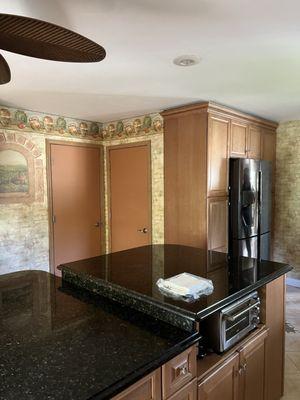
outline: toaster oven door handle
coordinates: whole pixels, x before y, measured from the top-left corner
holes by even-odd
[[[234,321],[245,313],[254,308],[259,306],[260,305],[260,301],[257,301],[249,306],[238,313],[233,315],[224,313],[224,316],[226,320],[230,321]]]

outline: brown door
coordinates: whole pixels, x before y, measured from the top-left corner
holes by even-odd
[[[141,144],[128,147],[116,147],[108,149],[109,174],[110,186],[110,209],[111,251],[113,252],[146,245],[151,243],[151,202],[150,179],[150,146],[147,144]]]
[[[221,366],[211,373],[199,383],[198,390],[198,399],[205,400],[238,400],[238,379],[237,377],[238,373],[239,357],[238,353],[236,353],[224,362]]]
[[[55,274],[60,274],[56,267],[62,263],[95,256],[100,255],[100,149],[95,147],[88,147],[72,145],[56,144],[51,143],[50,148],[51,182],[52,188],[53,237],[53,257]]]

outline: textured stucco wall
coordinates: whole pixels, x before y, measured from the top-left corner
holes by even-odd
[[[0,204],[0,274],[13,272],[21,270],[34,269],[49,271],[49,243],[48,220],[48,205],[47,190],[46,167],[46,139],[61,140],[55,136],[40,134],[42,133],[21,132],[10,129],[6,130],[0,129],[0,136],[5,135],[5,144],[11,144],[16,143],[22,138],[26,138],[26,143],[32,143],[40,155],[36,158],[41,161],[42,169],[42,188],[39,189],[43,195],[31,202],[7,203]],[[65,141],[82,142],[90,143],[92,141],[72,138],[60,138]],[[4,142],[0,142],[0,152],[3,147]]]
[[[291,121],[283,123],[278,126],[277,135],[276,166],[275,211],[275,241],[274,246],[275,254],[275,259],[279,261],[289,262],[296,269],[290,275],[300,278],[300,121]]]

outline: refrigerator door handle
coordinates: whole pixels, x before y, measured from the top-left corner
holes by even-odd
[[[259,201],[258,202],[258,207],[259,223],[259,228],[260,226],[260,218],[261,214],[262,198],[262,172],[263,171],[259,170],[258,175],[258,186],[259,190],[258,197]]]

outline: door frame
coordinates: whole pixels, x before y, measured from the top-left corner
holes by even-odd
[[[152,163],[151,140],[144,140],[146,141],[141,141],[129,143],[114,145],[105,146],[106,169],[107,187],[107,227],[108,231],[107,238],[107,244],[108,252],[111,252],[112,235],[111,222],[111,187],[110,164],[110,159],[109,154],[110,150],[116,149],[146,146],[148,154],[149,159],[148,163],[149,173],[148,183],[149,187],[148,196],[149,200],[149,207],[148,211],[150,230],[150,244],[152,244],[152,236],[153,238],[152,229],[152,169],[151,167]]]
[[[72,146],[90,148],[94,148],[99,149],[100,163],[99,161],[100,175],[99,189],[100,191],[100,215],[101,219],[100,228],[100,254],[105,254],[105,233],[104,229],[105,225],[104,192],[104,146],[99,144],[75,142],[71,141],[46,139],[46,169],[47,191],[48,219],[48,227],[49,249],[49,263],[50,273],[55,274],[54,255],[54,241],[53,218],[53,200],[52,181],[51,158],[51,145],[57,145]]]

